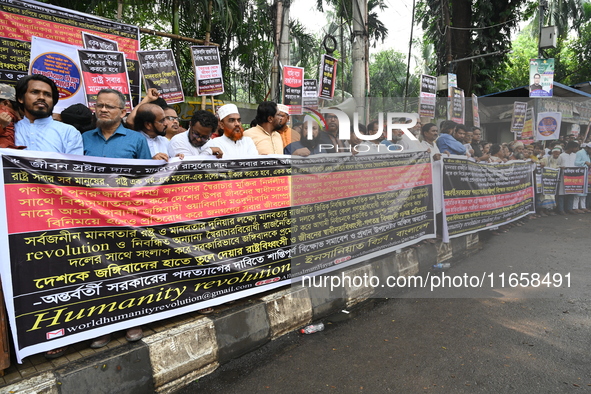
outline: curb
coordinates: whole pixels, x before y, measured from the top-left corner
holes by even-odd
[[[299,284],[265,293],[231,306],[220,307],[212,316],[188,317],[163,331],[147,336],[137,343],[118,346],[91,357],[69,363],[61,367],[26,378],[19,382],[0,388],[1,393],[27,394],[31,393],[56,394],[100,393],[117,394],[171,393],[212,372],[222,364],[258,348],[265,344],[313,321],[363,302],[373,296],[378,296],[383,292],[378,288],[349,285],[332,292],[326,287],[303,287]],[[457,260],[477,251],[479,244],[478,233],[452,239],[450,243],[425,244],[418,248],[406,248],[329,274],[342,276],[377,276],[381,279],[391,276],[425,275],[433,264],[453,259]]]

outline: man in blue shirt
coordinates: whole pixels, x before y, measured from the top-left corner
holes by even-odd
[[[121,120],[126,113],[125,108],[125,96],[119,91],[112,89],[102,89],[97,96],[97,101],[95,105],[95,112],[97,119],[97,128],[86,132],[82,136],[84,143],[84,154],[90,156],[117,158],[142,159],[151,159],[152,157],[145,138],[138,132],[126,128],[122,125]]]
[[[15,145],[20,146],[25,146],[27,150],[83,155],[82,139],[79,131],[72,126],[53,120],[51,116],[55,105],[59,99],[57,87],[52,80],[42,75],[36,74],[22,78],[16,85],[16,98],[25,115],[23,119],[15,124]]]
[[[438,148],[441,153],[445,153],[457,155],[466,155],[466,149],[462,142],[459,141],[451,134],[455,131],[456,125],[455,121],[447,120],[441,123],[440,128],[440,135],[436,141]]]
[[[97,119],[97,128],[83,134],[85,155],[115,158],[142,159],[152,159],[146,139],[139,132],[125,128],[121,123],[122,117],[126,114],[125,107],[125,96],[119,91],[112,89],[103,89],[98,93],[95,108],[95,112]],[[131,342],[139,340],[143,337],[142,328],[134,327],[127,330],[125,338]],[[106,334],[92,341],[90,345],[91,348],[99,348],[109,344],[112,335]]]

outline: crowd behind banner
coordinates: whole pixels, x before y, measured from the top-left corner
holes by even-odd
[[[341,108],[296,116],[305,104],[295,96],[313,84],[305,82],[302,70],[290,70],[293,84],[284,93],[291,107],[273,102],[261,102],[248,129],[237,105],[223,105],[216,114],[196,110],[189,124],[181,124],[175,110],[169,104],[183,98],[170,51],[141,51],[139,67],[168,88],[165,93],[152,86],[131,113],[129,89],[103,89],[98,84],[85,92],[93,105],[74,104],[52,118],[52,111],[58,103],[58,84],[43,73],[15,78],[0,86],[1,205],[1,278],[18,361],[29,355],[59,349],[48,356],[63,355],[69,344],[156,321],[191,311],[210,309],[214,306],[292,283],[303,275],[318,275],[396,250],[486,230],[498,234],[539,215],[590,213],[587,193],[591,146],[571,140],[525,146],[522,142],[492,144],[482,141],[482,130],[451,121],[421,124],[414,113],[395,121],[409,127],[393,128],[377,120],[355,125],[343,130]],[[121,37],[115,35],[118,25],[81,19],[83,15],[73,14],[70,23],[80,28],[113,35],[113,41],[85,35],[85,73],[99,83],[102,77],[99,68],[114,62],[117,81],[122,82],[124,59],[119,54],[137,46],[137,30],[122,28]],[[202,90],[211,95],[223,91],[217,51],[207,47],[193,47],[194,62],[199,62]],[[47,8],[45,13],[0,0],[3,12],[39,24],[42,19],[51,25],[66,22],[58,9]],[[325,73],[336,72],[336,59],[325,57]],[[330,96],[334,93],[334,81],[328,81],[318,89]],[[66,61],[45,55],[43,67]],[[41,99],[33,97],[40,91],[47,94]]]

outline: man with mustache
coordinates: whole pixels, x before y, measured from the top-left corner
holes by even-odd
[[[126,112],[125,107],[126,97],[120,92],[113,89],[102,89],[97,96],[97,101],[95,105],[95,115],[97,119],[97,128],[83,133],[84,147],[84,154],[90,156],[116,158],[139,159],[151,159],[151,155],[146,141],[144,137],[136,131],[125,128],[121,121]]]
[[[282,126],[283,116],[277,116],[278,111],[276,102],[265,101],[258,105],[255,121],[257,125],[243,132],[246,136],[251,138],[254,142],[260,155],[277,154],[283,154],[283,141],[281,136],[278,131]]]
[[[188,130],[174,136],[170,141],[168,154],[172,157],[181,154],[188,156],[211,155],[221,158],[223,154],[220,148],[214,147],[206,150],[204,146],[211,138],[213,131],[218,129],[218,120],[214,114],[205,110],[197,110],[192,116]]]
[[[223,153],[224,159],[229,158],[251,158],[259,155],[256,146],[251,138],[243,136],[244,130],[241,124],[241,118],[236,104],[226,104],[218,109],[219,127],[225,132],[222,136],[211,140],[204,145],[204,149],[218,147]]]
[[[58,91],[54,82],[45,76],[35,74],[23,78],[16,84],[16,99],[24,114],[24,118],[15,124],[15,146],[25,146],[27,150],[83,155],[83,146],[81,133],[72,126],[53,120],[51,116],[55,105],[59,99]]]
[[[165,114],[163,109],[155,104],[147,103],[149,104],[142,104],[138,109],[134,121],[134,129],[139,132],[145,137],[153,159],[158,160],[163,160],[168,161],[168,150],[169,140],[164,136],[166,135]]]

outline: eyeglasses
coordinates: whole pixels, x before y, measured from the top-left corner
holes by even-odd
[[[179,117],[170,116],[166,116],[164,119],[171,121],[179,121]]]
[[[107,104],[102,104],[97,103],[96,105],[95,103],[95,108],[98,109],[102,109],[104,108],[108,110],[121,109],[125,108],[124,107],[120,107],[114,106]]]
[[[208,141],[210,138],[210,136],[205,136],[201,134],[192,132],[191,135],[193,137],[196,139],[200,139],[202,141]]]
[[[155,122],[159,123],[164,124],[164,123],[166,119],[166,117],[163,117],[163,118],[159,120],[155,120],[154,123],[157,123]]]

